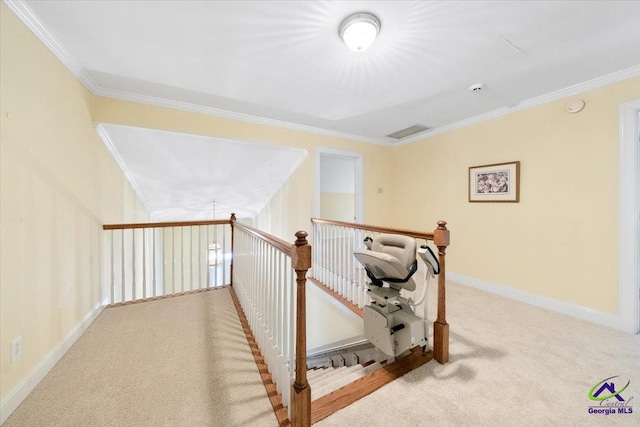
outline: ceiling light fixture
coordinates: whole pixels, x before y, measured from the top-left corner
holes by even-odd
[[[339,28],[339,35],[346,44],[348,48],[356,52],[362,52],[369,48],[375,39],[380,30],[380,21],[374,15],[367,13],[356,13],[346,18],[341,24]]]

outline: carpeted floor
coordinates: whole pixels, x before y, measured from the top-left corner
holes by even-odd
[[[447,317],[451,332],[450,362],[444,366],[432,361],[335,414],[316,424],[320,427],[337,426],[361,427],[386,426],[605,426],[611,425],[640,426],[640,335],[635,336],[571,318],[532,306],[452,283],[447,284]],[[589,391],[596,383],[613,376],[632,381],[621,395],[632,408],[633,414],[589,414],[589,407],[600,404],[588,398]],[[430,285],[429,318],[435,319],[436,285]]]
[[[567,426],[640,425],[640,338],[455,284],[448,283],[448,317],[451,328],[451,359],[446,366],[433,361],[316,424],[320,426]],[[275,426],[276,421],[226,288],[210,292],[105,310],[69,352],[7,421],[6,426]],[[588,398],[589,390],[597,383],[613,375],[630,380],[630,385],[621,395],[632,408],[633,414],[588,414],[589,407],[598,404]],[[435,316],[435,286],[430,287],[430,319]]]
[[[71,349],[5,423],[5,427],[24,426],[82,426],[276,426],[277,422],[227,288],[213,291],[126,306],[105,309]]]

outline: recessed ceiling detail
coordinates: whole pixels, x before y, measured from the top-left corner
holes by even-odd
[[[388,144],[388,129],[399,129],[408,123],[429,123],[434,134],[477,118],[494,114],[611,75],[619,79],[640,75],[640,60],[629,52],[640,52],[640,33],[637,29],[640,2],[619,1],[505,2],[453,2],[379,1],[366,3],[367,11],[378,18],[384,27],[369,50],[359,56],[345,48],[336,30],[344,17],[363,10],[364,2],[203,1],[199,2],[95,1],[18,1],[6,2],[95,94],[131,100],[221,113],[336,136]],[[479,80],[486,84],[481,96],[468,97],[469,83]]]

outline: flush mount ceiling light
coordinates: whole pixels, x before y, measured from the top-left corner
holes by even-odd
[[[339,32],[341,38],[350,49],[356,52],[361,52],[369,48],[375,39],[380,30],[380,21],[374,15],[367,13],[356,13],[346,18],[340,25]]]

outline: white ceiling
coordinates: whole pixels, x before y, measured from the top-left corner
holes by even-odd
[[[110,124],[101,124],[98,131],[138,193],[154,221],[213,220],[215,203],[215,219],[228,219],[233,211],[240,218],[254,218],[305,158],[307,154],[306,150],[234,141],[216,138]]]
[[[522,108],[538,100],[569,93],[586,82],[611,81],[640,74],[640,1],[219,1],[68,1],[4,0],[94,94],[196,111],[383,144],[398,144],[386,135],[419,123],[434,128],[416,137],[404,138],[402,144],[502,112]],[[129,177],[156,220],[201,219],[213,200],[217,200],[221,216],[228,216],[227,207],[244,216],[254,216],[297,164],[301,152],[249,144],[237,149],[234,142],[108,125],[103,128]],[[337,35],[340,22],[350,14],[364,11],[375,14],[381,21],[381,34],[368,51],[358,54],[347,49]],[[253,159],[242,173],[254,172],[243,190],[230,180],[245,162],[245,155]],[[269,158],[279,164],[286,177],[260,160]],[[478,82],[486,86],[481,92],[471,92],[467,89]],[[230,161],[218,162],[223,146]]]
[[[175,101],[209,109],[215,112],[310,127],[372,141],[393,143],[398,142],[384,136],[417,123],[438,128],[519,103],[609,74],[640,66],[640,1],[315,1],[27,1],[23,3],[77,64],[85,80],[97,94],[150,101]],[[361,10],[376,14],[381,22],[381,33],[372,47],[364,53],[351,52],[339,39],[338,28],[344,17]],[[470,93],[467,88],[476,83],[486,84],[481,93]]]

